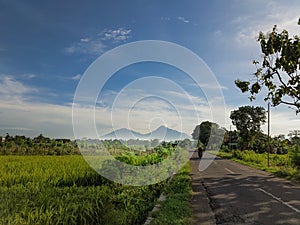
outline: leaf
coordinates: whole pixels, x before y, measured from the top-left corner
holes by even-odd
[[[251,94],[257,94],[260,90],[261,87],[259,83],[257,82],[253,84],[251,88]]]
[[[261,62],[254,59],[252,63],[256,66],[256,71],[253,75],[256,81],[252,82],[235,80],[235,85],[243,92],[250,92],[252,96],[248,98],[252,101],[255,99],[253,95],[254,95],[261,91],[264,87],[269,91],[266,95],[265,100],[267,100],[271,97],[274,104],[272,105],[286,104],[295,106],[298,112],[300,112],[300,85],[298,85],[300,82],[300,40],[298,36],[294,36],[290,37],[287,30],[283,30],[281,33],[277,32],[276,26],[274,26],[272,32],[264,34],[265,33],[260,32],[257,40],[261,46],[262,58]],[[291,99],[289,102],[283,101],[282,98],[286,99],[286,97]],[[300,17],[297,24],[300,25]]]
[[[250,82],[246,81],[242,81],[238,79],[239,80],[235,80],[235,83],[238,88],[240,88],[240,89],[243,93],[249,91],[249,88]]]

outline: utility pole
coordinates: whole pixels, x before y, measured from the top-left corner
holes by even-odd
[[[268,167],[270,167],[270,103],[268,103]]]
[[[230,133],[229,131],[230,137],[230,151],[232,151],[232,137],[231,128],[231,124],[230,127]]]

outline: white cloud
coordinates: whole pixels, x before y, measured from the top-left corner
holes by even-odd
[[[100,33],[100,36],[102,36],[102,39],[106,41],[108,40],[112,40],[115,43],[117,43],[125,41],[131,37],[130,35],[132,31],[131,29],[127,29],[120,27],[122,28],[112,29],[107,29]]]
[[[195,83],[189,83],[188,85],[193,87],[200,88],[210,89],[219,90],[228,90],[228,87],[225,86],[220,84],[213,85],[205,83],[198,84],[194,82]]]
[[[271,128],[270,132],[272,136],[280,134],[284,134],[287,135],[290,131],[294,130],[299,129],[300,125],[300,119],[299,115],[296,115],[294,110],[287,110],[283,111],[284,106],[283,105],[276,108],[271,107],[270,112],[270,128]],[[267,132],[267,124],[263,126],[264,133],[265,132]]]
[[[88,38],[81,38],[80,41],[83,42],[89,42],[91,40]]]
[[[119,92],[111,91],[102,94],[95,112],[98,131],[100,135],[106,134],[112,130],[112,125],[115,128],[127,127],[142,132],[149,132],[149,129],[154,129],[161,123],[167,126],[189,134],[192,132],[196,125],[205,120],[214,121],[229,129],[230,121],[229,117],[230,113],[237,106],[229,106],[225,107],[219,104],[214,109],[216,112],[212,118],[211,107],[201,96],[195,96],[189,93],[181,92],[175,89],[170,89],[161,82],[165,89],[156,88],[147,90],[143,89],[129,89],[125,92]],[[47,136],[56,137],[64,137],[73,138],[72,117],[72,105],[68,104],[62,105],[39,102],[30,102],[26,96],[35,95],[38,90],[24,84],[10,76],[2,76],[0,78],[0,117],[1,131],[0,135],[11,132],[33,136],[42,133]],[[298,129],[300,125],[300,121],[293,111],[284,112],[277,109],[272,109],[271,124],[272,135],[283,133],[286,134],[291,130]],[[80,137],[97,137],[92,132],[92,128],[87,126],[79,121],[84,121],[91,111],[91,107],[81,107],[77,105],[78,109],[76,118],[80,126]],[[111,104],[119,93],[119,100],[115,101],[114,109]],[[154,91],[152,96],[146,91]],[[226,116],[224,125],[224,115]],[[17,97],[18,101],[14,101]]]
[[[153,127],[153,123],[160,121],[165,125],[184,132],[190,134],[194,128],[196,124],[203,120],[213,120],[210,107],[206,100],[200,96],[195,96],[182,90],[171,83],[161,80],[157,83],[157,79],[152,79],[156,86],[152,86],[150,80],[145,80],[148,86],[138,83],[140,89],[136,88],[134,84],[129,89],[125,89],[118,93],[108,92],[110,93],[101,93],[100,100],[99,109],[106,109],[109,114],[104,117],[102,115],[98,117],[98,121],[103,122],[103,120],[110,121],[113,117],[113,123],[116,129],[125,127],[142,132],[149,132],[149,127]],[[222,126],[225,126],[224,121],[224,117],[225,109],[220,106],[215,114],[221,117],[219,118],[214,118],[215,121],[222,122]],[[222,120],[222,109],[223,111],[223,123]]]
[[[131,34],[132,30],[120,27],[121,28],[113,29],[105,29],[97,35],[89,37],[82,38],[76,43],[64,49],[65,52],[71,54],[75,53],[79,53],[91,55],[100,55],[105,52],[105,50],[111,43],[115,44],[127,41],[130,37],[131,39]]]
[[[153,129],[161,123],[173,128],[184,132],[190,134],[198,123],[207,120],[214,121],[229,129],[230,120],[228,119],[231,111],[237,107],[227,107],[224,112],[227,117],[226,124],[221,124],[223,120],[222,117],[224,113],[216,114],[215,118],[211,118],[211,108],[207,105],[195,106],[199,116],[198,120],[193,111],[193,106],[187,102],[182,102],[175,105],[181,113],[180,115],[162,100],[153,98],[141,102],[132,108],[127,105],[130,101],[125,102],[121,105],[117,105],[112,112],[109,107],[103,107],[97,108],[95,112],[98,131],[100,135],[106,134],[112,130],[112,125],[116,128],[127,127],[142,132],[149,132],[149,127]],[[16,131],[22,134],[28,134],[37,135],[41,133],[48,136],[57,137],[66,137],[73,138],[72,121],[72,109],[71,105],[63,105],[40,103],[35,103],[24,101],[20,102],[2,101],[0,103],[1,112],[0,116],[1,134],[14,129],[23,128]],[[272,135],[283,133],[286,134],[291,130],[298,129],[300,125],[300,121],[292,112],[278,112],[272,108],[271,127]],[[90,127],[86,127],[84,123],[80,123],[80,137],[96,137],[92,132]],[[90,108],[86,107],[80,107],[76,119],[85,121],[86,116],[90,113]],[[217,110],[221,112],[224,108],[219,105]]]
[[[23,73],[22,78],[27,79],[32,79],[38,77],[34,74],[24,74]]]
[[[6,75],[1,75],[0,78],[0,94],[1,100],[21,101],[23,99],[29,94],[38,92],[39,91],[35,88],[29,87],[18,81],[12,76]]]
[[[101,39],[102,38],[98,38],[96,39],[95,39],[87,41],[82,41],[83,39],[81,39],[80,42],[76,43],[75,44],[64,49],[66,53],[80,53],[94,55],[101,55],[105,50],[106,45],[105,45]],[[84,40],[88,40],[86,39],[84,39]]]
[[[58,137],[61,135],[63,137],[72,137],[71,114],[71,107],[51,104],[41,103],[35,103],[24,101],[17,102],[13,101],[1,101],[0,106],[1,110],[0,123],[2,125],[4,133],[11,130],[16,130],[16,127],[21,127],[23,128],[21,133],[28,135],[37,135],[41,133],[49,136]]]
[[[177,18],[177,19],[185,23],[187,23],[191,22],[184,17],[180,16],[178,17]]]
[[[273,26],[277,24],[278,32],[284,29],[288,30],[291,35],[297,34],[299,29],[297,23],[299,16],[299,9],[285,3],[271,1],[263,8],[268,8],[269,10],[260,11],[259,13],[251,15],[239,16],[232,20],[232,24],[237,28],[236,38],[235,39],[238,44],[245,46],[252,46],[257,45],[256,40],[260,31],[266,33],[272,30]]]
[[[74,76],[70,79],[75,80],[80,80],[81,78],[81,74],[78,74]]]

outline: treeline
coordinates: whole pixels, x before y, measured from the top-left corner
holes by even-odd
[[[252,126],[260,128],[258,124],[254,125],[242,126],[243,129],[237,124],[237,130],[229,131],[221,127],[216,123],[208,121],[205,121],[196,126],[192,134],[193,138],[197,141],[197,146],[200,146],[205,149],[210,150],[216,150],[220,148],[222,151],[233,155],[231,156],[242,160],[248,159],[246,160],[256,161],[254,154],[259,157],[265,153],[270,153],[279,157],[279,155],[287,157],[283,161],[289,165],[293,170],[297,168],[296,175],[300,169],[300,130],[290,131],[287,136],[282,134],[270,138],[259,129],[255,130],[250,127]],[[254,120],[248,117],[252,124]],[[242,124],[247,124],[244,120]],[[242,116],[246,116],[243,113]]]
[[[7,134],[3,137],[0,136],[1,143],[0,144],[0,155],[67,155],[80,154],[80,152],[76,142],[69,139],[52,139],[48,137],[44,137],[41,133],[39,136],[32,138],[21,135],[17,135],[13,136]]]
[[[261,127],[266,121],[266,111],[263,107],[244,106],[232,111],[230,115],[233,124],[237,130],[229,131],[221,127],[216,123],[208,121],[205,121],[196,126],[192,134],[193,139],[197,141],[197,145],[209,149],[213,150],[219,147],[226,151],[234,150],[238,149],[243,151],[246,150],[252,150],[258,153],[262,153],[267,152],[279,154],[285,154],[291,150],[300,152],[300,130],[290,131],[287,136],[283,134],[268,138],[268,135],[262,132]]]
[[[252,150],[258,153],[263,153],[268,152],[276,154],[285,154],[292,149],[297,149],[300,145],[300,136],[296,135],[300,133],[298,130],[289,132],[287,136],[283,134],[277,135],[273,137],[270,137],[270,149],[268,149],[268,136],[262,132],[258,132],[253,135],[253,140],[247,143],[247,148],[243,148],[244,145],[243,140],[239,135],[238,131],[234,130],[234,131],[225,131],[224,141],[222,147],[223,150],[227,151],[239,149],[243,151],[246,150]]]
[[[117,155],[121,153],[126,151],[141,152],[146,152],[150,153],[158,146],[169,147],[169,145],[178,146],[184,148],[192,148],[193,142],[188,139],[182,141],[166,142],[161,142],[159,139],[147,140],[132,139],[128,140],[109,140],[87,139],[77,140],[63,139],[54,139],[46,137],[41,134],[38,136],[33,138],[27,137],[23,135],[18,135],[12,136],[6,133],[6,136],[0,136],[0,155],[71,155],[82,154],[80,153],[86,151],[90,154],[98,154],[102,152],[107,151],[113,155]]]
[[[252,150],[258,153],[263,153],[268,152],[268,135],[260,131],[251,134],[251,140],[245,140],[241,137],[240,132],[236,130],[230,131],[224,128],[222,128],[216,123],[208,121],[204,121],[204,122],[197,126],[192,134],[193,138],[198,141],[198,146],[207,147],[211,138],[211,145],[209,149],[213,150],[221,140],[221,149],[225,151],[236,150]],[[295,130],[290,132],[287,136],[283,134],[272,137],[270,137],[270,153],[281,154],[286,154],[289,150],[294,149],[300,148],[300,130]],[[200,132],[198,131],[200,126]]]
[[[171,142],[162,141],[158,140],[160,139],[144,140],[135,139],[125,140],[109,139],[105,140],[91,139],[84,139],[80,140],[75,140],[81,152],[85,155],[94,155],[103,153],[108,152],[112,155],[117,155],[126,152],[132,152],[138,154],[142,154],[147,153],[147,154],[155,152],[156,147],[161,146],[165,148],[176,147],[180,147],[184,149],[191,149],[195,148],[194,146],[194,142],[188,139],[185,139],[181,141],[169,141]]]

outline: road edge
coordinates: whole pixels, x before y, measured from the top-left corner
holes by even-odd
[[[216,220],[213,211],[210,206],[210,200],[208,196],[208,194],[204,186],[203,186],[201,174],[198,168],[200,160],[198,158],[196,152],[195,152],[190,159],[190,164],[191,172],[190,172],[192,191],[192,196],[190,202],[193,212],[193,223],[191,224],[198,225],[216,225]]]

